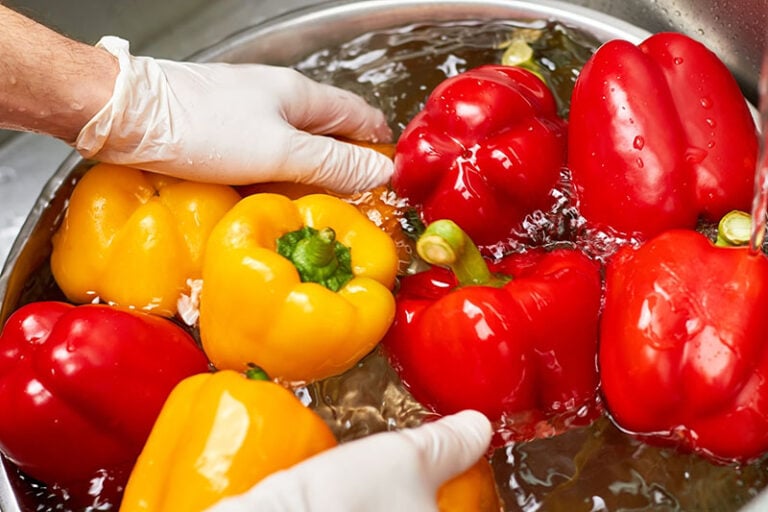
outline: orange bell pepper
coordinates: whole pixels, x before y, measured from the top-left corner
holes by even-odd
[[[165,316],[174,316],[179,295],[186,289],[186,280],[200,277],[205,240],[215,224],[239,199],[239,195],[232,187],[183,181],[122,166],[99,164],[89,170],[75,186],[61,226],[52,239],[51,269],[56,282],[70,301],[77,303],[91,302],[96,298],[109,303],[145,310]]]
[[[230,369],[211,374],[201,374],[186,378],[176,386],[166,401],[146,444],[131,474],[121,503],[120,512],[189,512],[203,510],[226,497],[243,493],[272,473],[292,466],[323,451],[336,446],[337,442],[330,429],[317,414],[307,408],[287,389],[273,382],[261,380],[265,374],[250,374],[254,380]],[[438,489],[436,500],[440,512],[499,512],[501,503],[488,459],[482,458],[469,469],[445,483]]]
[[[208,240],[203,267],[203,288],[200,306],[200,330],[203,347],[213,364],[220,369],[244,370],[250,362],[260,366],[272,377],[289,381],[311,381],[338,374],[348,369],[374,348],[386,332],[394,316],[394,298],[391,292],[397,272],[398,259],[394,241],[353,206],[336,197],[320,194],[304,196],[294,201],[278,194],[256,194],[244,198],[221,219]]]
[[[438,489],[437,502],[439,512],[501,512],[502,504],[495,481],[493,470],[488,460],[483,457],[467,470],[446,482]]]
[[[248,379],[242,374],[232,371],[221,371],[213,374],[202,374],[187,378],[176,386],[167,400],[129,479],[120,508],[120,512],[195,512],[206,509],[224,497],[242,493],[270,474],[289,467],[337,444],[333,433],[317,414],[307,408],[287,389],[274,382]]]

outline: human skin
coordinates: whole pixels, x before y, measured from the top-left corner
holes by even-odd
[[[4,6],[0,5],[0,72],[0,128],[46,134],[60,139],[70,144],[74,142],[81,129],[107,102],[110,98],[119,69],[117,59],[106,51],[68,38]]]

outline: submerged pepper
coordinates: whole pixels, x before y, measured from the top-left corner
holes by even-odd
[[[60,228],[52,238],[51,270],[58,285],[70,301],[77,303],[93,302],[96,298],[104,302],[148,311],[165,316],[176,314],[178,298],[187,290],[186,280],[200,278],[205,241],[214,225],[241,197],[232,187],[180,180],[123,166],[98,164],[86,172],[73,191]]]
[[[697,232],[690,230],[671,230],[658,235],[637,248],[624,247],[612,258],[607,267],[605,305],[600,327],[599,361],[604,400],[613,420],[623,429],[649,441],[675,445],[719,460],[749,462],[768,452],[768,347],[765,342],[768,329],[768,260],[763,253],[751,253],[747,247],[719,247]]]
[[[293,393],[275,382],[249,378],[235,371],[225,370],[212,374],[193,376],[179,383],[168,398],[129,479],[120,509],[121,512],[197,512],[205,509],[224,497],[243,493],[270,474],[288,467],[338,444],[332,432],[317,414],[304,406]]]
[[[208,361],[191,336],[183,329],[169,320],[158,316],[105,305],[74,306],[66,303],[45,301],[26,304],[10,316],[0,336],[0,409],[8,412],[0,423],[0,451],[25,473],[46,483],[79,489],[101,470],[122,470],[134,464],[168,395],[177,383],[191,375],[208,372]]]
[[[293,381],[310,381],[341,373],[356,363],[374,347],[384,335],[394,316],[394,298],[391,291],[397,271],[398,259],[394,241],[353,206],[335,197],[322,194],[307,195],[293,201],[282,195],[264,193],[247,196],[223,217],[209,237],[203,269],[203,290],[200,307],[200,329],[203,346],[215,367],[243,371],[250,362],[264,368],[272,377]]]
[[[489,266],[463,231],[452,221],[438,221],[429,225],[417,244],[418,253],[428,262],[451,267],[432,266],[429,270],[402,278],[398,293],[396,318],[384,341],[386,352],[405,384],[417,399],[440,414],[446,414],[469,408],[479,410],[495,421],[506,414],[529,413],[542,419],[556,413],[576,410],[596,398],[598,379],[596,365],[598,316],[601,298],[600,266],[578,250],[568,248],[513,254]]]
[[[432,92],[423,109],[408,124],[398,141],[394,159],[393,189],[400,197],[407,198],[426,223],[442,219],[452,219],[480,246],[492,245],[515,236],[526,216],[536,210],[549,208],[553,202],[549,192],[558,182],[566,151],[566,122],[558,116],[555,99],[545,83],[530,71],[517,67],[497,65],[483,65],[442,81]]]

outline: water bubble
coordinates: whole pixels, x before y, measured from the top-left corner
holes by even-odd
[[[686,161],[690,163],[695,164],[702,162],[706,157],[708,153],[703,148],[692,147],[688,148],[685,154]]]
[[[638,135],[634,138],[633,143],[633,147],[638,150],[642,150],[644,146],[645,142],[643,137]]]

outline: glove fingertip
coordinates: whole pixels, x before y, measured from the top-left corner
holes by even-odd
[[[371,149],[359,147],[353,147],[352,151],[355,155],[354,159],[358,161],[357,168],[358,182],[354,190],[348,192],[356,192],[368,190],[381,185],[388,183],[394,172],[394,165],[391,159]]]
[[[408,436],[421,452],[426,465],[430,470],[430,476],[438,485],[464,471],[480,459],[488,448],[492,435],[492,428],[490,422],[483,414],[473,410],[465,410],[409,431],[403,431],[404,435]]]
[[[465,443],[467,450],[480,456],[484,453],[491,441],[493,431],[491,423],[485,415],[478,411],[472,410],[465,410],[444,418],[441,420],[449,428],[460,434]]]
[[[328,145],[328,151],[314,174],[308,177],[312,184],[319,185],[339,193],[348,194],[365,191],[386,183],[390,180],[394,172],[394,165],[391,159],[372,149],[367,148],[325,137],[315,139],[322,140]]]

